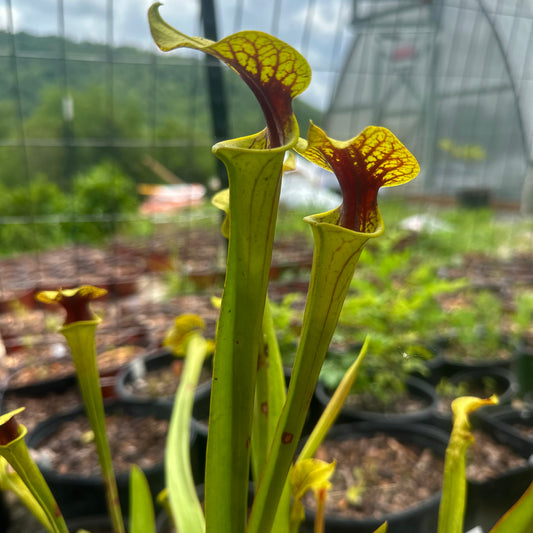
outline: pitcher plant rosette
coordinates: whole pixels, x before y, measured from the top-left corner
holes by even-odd
[[[226,165],[230,188],[215,195],[213,204],[227,213],[221,230],[228,239],[227,267],[215,345],[207,451],[204,506],[197,496],[190,465],[189,436],[195,388],[203,362],[211,347],[189,315],[180,324],[191,324],[176,336],[179,351],[185,354],[185,365],[176,396],[166,444],[166,489],[159,499],[181,533],[296,533],[304,517],[303,496],[310,489],[317,499],[315,533],[324,532],[324,505],[335,465],[312,458],[339,412],[367,352],[367,341],[347,372],[303,448],[297,453],[308,408],[350,284],[365,244],[385,232],[378,204],[379,188],[404,184],[417,176],[420,166],[405,146],[385,127],[369,126],[351,140],[337,141],[311,122],[306,140],[301,138],[291,102],[309,86],[312,71],[303,56],[287,44],[270,35],[256,31],[241,31],[216,42],[183,34],[161,19],[158,3],[147,11],[153,39],[162,52],[186,47],[213,56],[235,71],[251,89],[263,111],[266,127],[259,133],[215,144],[212,151]],[[334,210],[305,217],[314,238],[314,255],[301,333],[287,391],[267,293],[283,168],[292,165],[293,152],[336,174],[342,194],[342,204]],[[124,527],[111,466],[93,341],[99,320],[91,313],[88,301],[103,294],[95,287],[41,292],[40,300],[63,304],[68,317],[61,331],[67,337],[72,352],[84,400],[94,432],[108,494],[109,507],[114,533],[123,533]],[[0,417],[0,487],[15,490],[50,532],[65,532],[66,528],[53,498],[24,446],[24,428],[15,422],[16,410]],[[462,533],[466,489],[464,465],[466,449],[472,441],[467,414],[496,399],[463,398],[454,402],[455,421],[446,456],[443,493],[438,533]],[[129,533],[151,533],[155,532],[153,503],[142,469],[132,467]],[[494,533],[525,533],[533,529],[533,491],[531,487],[493,529]],[[248,502],[250,476],[254,486],[254,498]],[[385,533],[386,522],[376,531]]]

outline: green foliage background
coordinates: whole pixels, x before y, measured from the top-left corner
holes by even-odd
[[[37,37],[22,32],[15,35],[15,56],[9,34],[0,31],[0,66],[4,74],[0,79],[0,185],[13,186],[42,173],[65,190],[71,188],[73,176],[104,160],[114,161],[126,174],[136,181],[151,182],[159,181],[143,163],[144,156],[150,155],[186,182],[205,182],[216,172],[215,161],[211,154],[213,139],[204,58],[197,55],[157,54],[128,47],[110,49],[104,45],[64,41],[56,37]],[[233,72],[224,67],[226,93],[228,99],[229,137],[251,134],[265,127],[261,112],[250,90]],[[320,122],[320,113],[303,102],[295,102],[295,111],[305,133],[309,119]],[[63,121],[62,100],[68,93],[74,101],[74,119],[70,122]],[[26,145],[25,149],[18,146],[23,139]]]

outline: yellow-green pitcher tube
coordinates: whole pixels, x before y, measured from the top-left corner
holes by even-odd
[[[96,329],[100,321],[99,317],[93,320],[79,321],[70,323],[63,326],[60,331],[66,339],[70,347],[80,390],[85,408],[94,437],[106,491],[107,502],[114,533],[121,533],[125,531],[118,493],[118,491],[106,429],[105,420],[105,414],[98,367],[97,362],[95,338]]]
[[[33,498],[26,500],[33,505],[37,505],[39,509],[32,509],[35,515],[44,517],[47,529],[53,533],[69,533],[61,512],[55,499],[37,465],[35,463],[31,456],[24,440],[27,430],[25,426],[18,424],[18,436],[7,444],[0,445],[0,454],[10,465],[18,475]],[[22,410],[22,408],[12,412],[14,414]],[[44,515],[41,515],[41,510]]]
[[[229,178],[229,200],[230,208],[227,270],[218,326],[213,373],[206,466],[206,527],[208,532],[225,533],[242,533],[246,526],[252,418],[258,354],[262,333],[262,321],[265,304],[281,184],[282,167],[285,154],[298,140],[298,127],[294,115],[288,143],[278,148],[267,148],[265,133],[223,142],[214,146],[213,151],[226,165]]]
[[[312,227],[314,242],[314,253],[310,284],[304,315],[302,330],[286,401],[256,496],[250,517],[248,533],[256,533],[270,531],[283,488],[303,427],[312,396],[352,278],[361,253],[368,240],[382,234],[384,227],[378,210],[375,229],[372,233],[360,233],[336,225],[339,215],[339,208],[326,213],[304,218]]]

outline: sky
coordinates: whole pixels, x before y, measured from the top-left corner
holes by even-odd
[[[271,33],[287,42],[304,54],[313,69],[313,81],[302,98],[320,109],[327,109],[336,78],[353,38],[353,31],[349,24],[353,0],[215,0],[219,38],[243,29],[261,30]],[[62,4],[64,15],[63,22],[66,36],[77,41],[112,42],[116,45],[129,45],[156,51],[149,32],[146,16],[151,0],[9,0],[0,11],[0,29],[9,30],[12,24],[14,32],[23,31],[38,35],[60,35],[61,21],[58,15]],[[184,33],[191,35],[201,35],[200,14],[200,0],[166,0],[159,11],[167,22]],[[112,9],[112,29],[107,23]],[[8,16],[11,3],[12,17]]]

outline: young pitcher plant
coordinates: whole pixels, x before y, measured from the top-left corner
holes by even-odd
[[[172,332],[186,358],[170,424],[166,453],[166,507],[180,533],[295,533],[305,514],[300,498],[311,489],[317,498],[315,533],[324,532],[324,504],[334,466],[312,458],[341,408],[366,354],[367,342],[341,382],[330,403],[297,457],[297,452],[309,406],[346,295],[365,243],[382,235],[385,227],[378,207],[378,189],[407,183],[419,173],[418,161],[388,129],[371,125],[347,142],[333,139],[311,122],[306,140],[301,138],[291,102],[308,87],[312,74],[306,60],[292,47],[269,34],[253,31],[238,32],[217,42],[183,34],[161,19],[158,2],[149,9],[148,18],[154,41],[163,52],[185,47],[214,56],[234,70],[252,90],[263,112],[266,126],[260,133],[217,143],[212,152],[226,164],[230,189],[217,194],[212,202],[227,213],[221,230],[228,239],[226,276],[215,343],[205,482],[205,512],[197,496],[190,469],[188,446],[194,387],[209,347],[191,316],[176,323],[193,325],[186,331]],[[285,165],[291,165],[290,150],[336,174],[342,194],[342,204],[333,210],[305,217],[314,238],[314,254],[301,334],[287,391],[281,357],[268,302],[268,283],[282,176]],[[98,322],[82,300],[97,295],[98,289],[83,287],[73,291],[42,292],[41,300],[72,304],[63,331],[69,341],[101,457],[102,468],[108,488],[110,513],[115,533],[124,531],[105,435],[104,418],[94,354],[94,334]],[[461,533],[465,501],[465,452],[472,439],[467,414],[494,399],[462,398],[454,403],[454,427],[448,448],[438,533]],[[65,532],[64,523],[54,501],[21,444],[16,444],[22,459],[13,459],[12,444],[23,442],[24,431],[14,421],[17,410],[0,418],[0,453],[15,469],[19,480],[0,474],[0,483],[15,488],[50,532]],[[130,530],[134,533],[155,531],[150,492],[140,468],[132,469]],[[494,533],[527,533],[533,523],[533,489],[529,489],[513,509],[494,527]],[[254,501],[248,501],[250,475],[254,483]],[[384,533],[388,527],[384,523],[375,533]],[[81,320],[81,327],[70,325]]]

